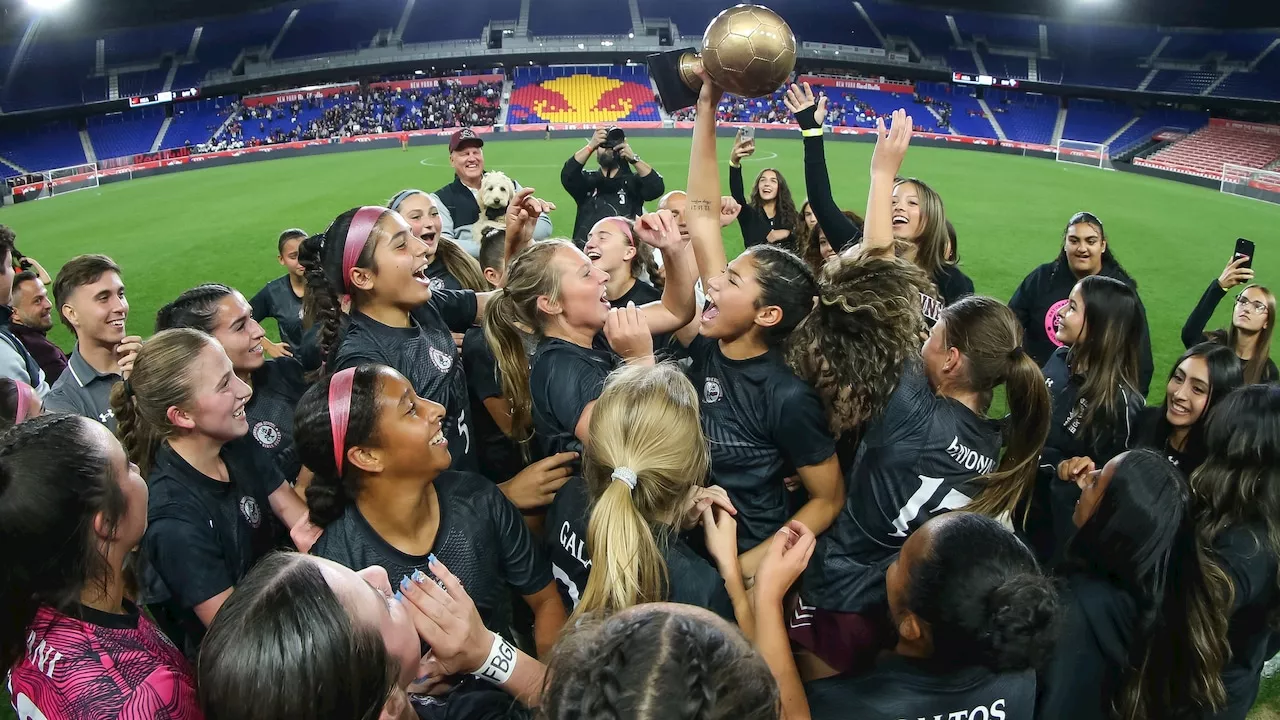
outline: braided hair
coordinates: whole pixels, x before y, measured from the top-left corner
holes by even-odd
[[[299,263],[303,266],[306,289],[304,296],[304,329],[320,324],[318,343],[322,362],[331,361],[339,343],[343,311],[342,298],[346,293],[342,269],[346,237],[352,223],[360,208],[354,208],[339,215],[324,233],[307,238],[301,245],[299,251]],[[353,267],[364,269],[376,269],[373,260],[376,228],[371,233]],[[392,212],[388,209],[379,222]],[[354,307],[357,299],[354,295],[352,301]]]
[[[756,268],[756,281],[760,288],[760,295],[755,307],[778,306],[782,311],[782,320],[770,327],[763,329],[764,341],[771,346],[777,346],[785,342],[812,310],[814,298],[818,295],[818,285],[812,268],[795,253],[775,245],[765,244],[754,246],[745,252],[753,258]]]
[[[228,286],[216,283],[207,283],[187,290],[157,312],[155,327],[156,332],[178,327],[195,328],[212,336],[217,327],[220,301],[235,292]]]
[[[354,502],[360,486],[360,471],[347,462],[340,472],[336,465],[329,405],[329,389],[333,376],[329,375],[312,385],[299,401],[295,417],[294,442],[300,459],[315,475],[305,494],[311,521],[322,528],[340,518],[349,504]],[[381,388],[378,377],[381,366],[366,363],[356,369],[351,391],[350,414],[342,451],[374,440],[377,415],[376,397]]]
[[[665,604],[646,604],[614,615],[605,621],[586,619],[558,643],[548,667],[548,683],[543,693],[542,714],[548,720],[776,720],[781,717],[778,687],[763,660],[736,629],[704,610]]]

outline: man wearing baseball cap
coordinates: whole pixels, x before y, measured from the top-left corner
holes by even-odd
[[[471,238],[471,227],[480,217],[478,195],[484,170],[483,138],[471,128],[467,127],[452,133],[449,144],[450,163],[455,171],[455,180],[435,192],[442,221],[442,234],[453,238],[474,257],[478,257],[480,238]],[[545,239],[552,234],[552,224],[549,216],[544,213],[538,218],[534,233],[534,239]],[[522,188],[517,181],[515,185],[517,191]]]

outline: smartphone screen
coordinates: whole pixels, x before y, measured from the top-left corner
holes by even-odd
[[[1245,238],[1238,238],[1236,242],[1233,258],[1233,260],[1242,256],[1246,256],[1250,259],[1241,265],[1245,268],[1251,268],[1255,250],[1255,243]]]

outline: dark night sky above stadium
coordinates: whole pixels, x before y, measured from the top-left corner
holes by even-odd
[[[903,3],[966,10],[984,10],[1025,14],[1043,14],[1058,17],[1152,23],[1161,25],[1230,28],[1280,28],[1280,3],[1273,0],[952,0],[898,0]],[[89,28],[99,28],[178,20],[230,14],[282,4],[277,0],[74,0],[74,25]],[[25,23],[24,0],[0,0],[0,27],[6,36]],[[732,0],[690,0],[696,2],[730,6]],[[594,0],[581,0],[584,8],[594,7]],[[845,2],[850,0],[812,0],[821,3]],[[769,0],[758,0],[767,5]]]

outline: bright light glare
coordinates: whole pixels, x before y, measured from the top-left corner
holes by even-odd
[[[69,4],[72,0],[25,0],[28,6],[37,11],[52,11],[57,10]]]

